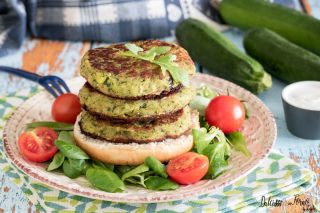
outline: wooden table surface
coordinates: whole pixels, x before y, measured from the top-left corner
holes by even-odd
[[[79,66],[82,55],[93,46],[97,46],[97,44],[93,45],[88,42],[67,42],[51,41],[35,39],[27,39],[20,51],[12,55],[0,58],[0,65],[5,65],[20,68],[43,75],[53,74],[61,77],[67,80],[79,75]],[[289,133],[284,122],[284,118],[281,100],[281,91],[285,85],[273,78],[274,82],[273,88],[259,96],[274,114],[275,116],[278,128],[278,136],[275,148],[305,166],[312,169],[320,176],[320,140],[305,140],[297,138]],[[27,199],[19,188],[9,181],[7,177],[0,170],[0,212],[35,212],[35,207]],[[0,96],[4,96],[8,93],[23,89],[28,87],[35,86],[35,84],[14,76],[5,74],[0,72]],[[270,210],[270,212],[303,212],[301,205],[294,205]],[[231,30],[225,34],[232,39],[237,44],[241,47],[242,33],[235,30]],[[320,187],[320,183],[318,180],[317,187]]]

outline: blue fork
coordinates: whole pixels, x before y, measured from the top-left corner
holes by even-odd
[[[62,94],[66,92],[69,94],[70,90],[65,82],[60,77],[56,76],[48,75],[50,76],[41,76],[21,69],[4,66],[0,66],[0,71],[4,71],[4,72],[19,76],[21,77],[32,81],[38,83],[42,86],[51,94],[56,98],[57,97]]]

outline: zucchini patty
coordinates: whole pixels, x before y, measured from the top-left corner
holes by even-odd
[[[124,44],[116,44],[107,47],[103,47],[90,50],[86,53],[82,59],[80,73],[89,83],[92,87],[109,96],[113,97],[129,99],[143,97],[151,98],[164,92],[168,92],[181,84],[174,83],[169,73],[167,71],[164,76],[159,66],[150,62],[132,57],[122,55],[121,53],[128,51]],[[171,48],[168,53],[176,55],[176,61],[177,65],[183,68],[192,76],[195,72],[195,68],[194,64],[186,50],[179,46],[174,44],[158,40],[149,40],[145,41],[131,42],[141,47],[146,51],[154,47],[165,46],[170,46]]]
[[[195,90],[191,87],[184,87],[175,93],[166,96],[159,99],[135,100],[128,100],[113,98],[105,95],[95,90],[87,83],[83,87],[80,91],[79,94],[80,101],[83,108],[91,113],[101,118],[106,118],[126,122],[142,121],[151,120],[163,117],[170,113],[175,112],[185,107],[192,99],[195,95]]]
[[[168,138],[176,138],[185,133],[191,128],[192,125],[190,109],[187,105],[182,111],[182,113],[177,113],[177,115],[167,119],[163,120],[155,120],[155,122],[149,123],[143,123],[139,122],[128,124],[116,124],[109,120],[100,119],[96,117],[85,111],[82,111],[81,115],[81,119],[79,123],[81,130],[84,134],[88,135],[94,138],[103,139],[108,141],[124,143],[129,143],[133,142],[142,143],[161,141]]]

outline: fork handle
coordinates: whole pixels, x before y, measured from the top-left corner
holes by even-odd
[[[15,68],[4,66],[0,66],[0,71],[3,71],[7,73],[16,75],[29,80],[36,82],[38,82],[41,76],[34,73],[29,72],[21,69]]]

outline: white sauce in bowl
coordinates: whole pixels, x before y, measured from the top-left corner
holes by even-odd
[[[298,82],[291,84],[284,88],[282,92],[282,96],[285,101],[291,105],[292,105],[299,108],[310,110],[320,111],[320,81],[300,81],[302,82]]]

